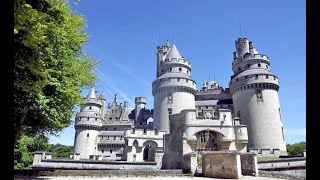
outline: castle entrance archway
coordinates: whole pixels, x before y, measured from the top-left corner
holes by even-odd
[[[157,146],[158,146],[156,142],[152,141],[146,141],[144,144],[143,159],[145,161],[155,161],[155,158]]]

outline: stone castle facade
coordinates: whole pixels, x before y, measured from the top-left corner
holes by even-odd
[[[129,108],[127,102],[119,103],[116,94],[113,102],[106,105],[106,99],[102,93],[99,96],[93,87],[85,98],[80,110],[75,119],[75,128],[74,153],[82,159],[133,161],[139,162],[144,161],[155,161],[160,168],[175,169],[183,167],[183,157],[190,153],[206,151],[225,151],[254,152],[262,156],[278,156],[287,154],[284,137],[278,93],[279,87],[278,77],[270,72],[270,61],[267,56],[257,52],[252,43],[245,38],[240,38],[234,42],[236,47],[232,64],[233,73],[228,88],[222,88],[214,81],[204,82],[201,90],[196,90],[196,83],[191,77],[191,63],[181,55],[175,45],[170,46],[168,42],[163,46],[157,46],[157,67],[156,78],[152,83],[152,93],[154,97],[154,109],[146,109],[147,99],[143,97],[135,97],[135,108]],[[153,122],[149,122],[148,118],[153,118]]]

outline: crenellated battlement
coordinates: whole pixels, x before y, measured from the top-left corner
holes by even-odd
[[[184,86],[196,89],[196,82],[194,80],[186,78],[180,77],[167,77],[169,78],[164,78],[158,79],[154,81],[153,80],[152,87],[154,89],[156,89],[160,87],[169,86]]]
[[[191,63],[189,63],[186,59],[182,58],[172,58],[168,59],[164,59],[166,60],[160,62],[160,65],[172,65],[174,64],[181,65],[181,64],[186,66],[187,67],[191,68]]]

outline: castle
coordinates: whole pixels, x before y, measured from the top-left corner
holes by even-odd
[[[152,93],[154,97],[154,109],[146,109],[147,99],[143,97],[135,97],[135,108],[129,108],[127,102],[119,103],[116,94],[113,102],[106,105],[106,99],[102,92],[99,96],[93,87],[85,99],[75,119],[75,128],[74,153],[79,155],[81,159],[139,162],[144,161],[155,161],[160,168],[174,169],[181,168],[184,155],[192,152],[211,151],[226,151],[253,152],[261,156],[274,156],[287,155],[283,131],[283,126],[278,95],[279,86],[278,77],[270,72],[270,61],[266,55],[259,54],[247,38],[240,38],[235,41],[236,50],[233,54],[232,70],[233,74],[229,83],[229,88],[222,88],[214,81],[204,82],[201,90],[196,90],[196,83],[191,77],[191,64],[179,52],[175,45],[170,46],[168,42],[163,46],[157,46],[157,67],[156,78],[152,83]],[[148,118],[153,118],[154,122],[149,122]]]

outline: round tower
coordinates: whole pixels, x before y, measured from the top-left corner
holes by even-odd
[[[234,73],[229,84],[234,106],[234,115],[241,118],[241,123],[247,125],[249,139],[248,144],[248,149],[257,149],[261,152],[262,149],[270,149],[272,154],[275,150],[280,150],[280,155],[285,155],[287,154],[283,131],[283,124],[281,118],[280,106],[278,93],[279,87],[278,77],[270,72],[270,63],[268,58],[266,55],[260,54],[253,48],[253,44],[245,38],[240,38],[235,42],[236,48],[236,52],[234,52],[234,59],[232,65],[232,69]]]
[[[99,128],[101,127],[102,123],[102,118],[101,113],[103,105],[103,100],[102,102],[99,98],[98,99],[93,87],[85,99],[84,97],[84,104],[81,105],[81,108],[75,119],[75,125],[76,133],[75,131],[74,149],[74,153],[80,153],[80,159],[89,159],[91,155],[96,155],[97,148],[97,144],[96,140],[99,132]]]
[[[191,79],[191,66],[189,62],[184,58],[180,54],[175,45],[174,44],[171,48],[168,41],[165,46],[160,47],[159,45],[157,48],[157,73],[156,80],[152,84],[152,93],[154,97],[154,109],[153,113],[154,123],[154,128],[169,133],[169,114],[178,114],[181,110],[188,109],[195,109],[195,103],[196,85],[195,81]]]
[[[136,97],[135,100],[135,122],[138,123],[142,120],[142,117],[141,110],[146,108],[147,99],[144,97]]]

